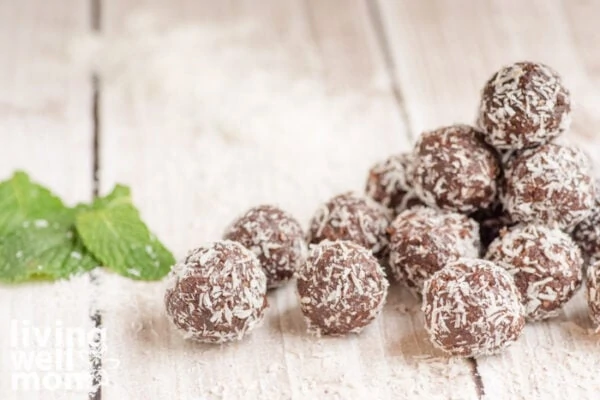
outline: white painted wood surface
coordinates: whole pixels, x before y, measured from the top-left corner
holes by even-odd
[[[92,131],[90,82],[88,74],[73,67],[68,60],[66,46],[71,36],[88,32],[88,10],[85,3],[75,2],[56,4],[30,0],[15,2],[0,2],[0,136],[2,141],[0,159],[0,179],[5,180],[18,168],[30,173],[33,179],[48,185],[70,204],[90,199],[92,195]],[[89,382],[88,344],[75,341],[73,346],[59,342],[66,331],[75,329],[89,332],[92,326],[89,315],[91,288],[88,276],[81,276],[67,282],[30,284],[15,286],[0,286],[0,389],[0,398],[8,400],[19,399],[81,399],[87,397]],[[66,388],[63,383],[76,376],[84,379],[80,386],[74,385],[70,391],[52,391],[47,388]],[[56,363],[62,363],[63,369],[58,371]]]
[[[52,6],[31,1],[0,4],[0,84],[0,124],[7,152],[0,157],[1,176],[22,167],[72,201],[88,199],[92,190],[91,70],[100,71],[100,191],[106,193],[116,181],[131,185],[135,201],[150,226],[179,257],[190,248],[219,238],[226,225],[244,209],[262,202],[275,202],[306,223],[320,202],[343,190],[361,190],[368,166],[391,152],[410,149],[410,134],[449,123],[473,121],[481,84],[501,65],[521,59],[543,60],[564,74],[578,103],[572,138],[592,150],[599,121],[594,106],[599,101],[595,19],[600,7],[588,1],[395,1],[215,1],[101,0],[102,37],[92,42],[74,34],[88,31],[91,10],[82,3],[63,0]],[[528,399],[597,398],[600,388],[600,336],[589,335],[583,297],[573,300],[558,320],[528,326],[524,338],[502,355],[477,360],[478,378],[470,360],[449,359],[433,350],[424,333],[417,299],[393,286],[383,315],[359,337],[319,340],[306,336],[292,285],[269,295],[270,309],[263,327],[241,343],[217,347],[185,343],[165,320],[162,301],[163,283],[136,283],[102,271],[96,297],[86,276],[67,283],[0,287],[0,325],[7,326],[13,319],[31,319],[34,326],[45,327],[60,319],[65,325],[90,328],[89,309],[98,301],[108,345],[102,364],[107,376],[101,399],[270,399],[401,398],[466,399],[488,399]],[[9,389],[11,338],[0,334],[0,399],[84,399],[87,393],[16,392]],[[78,367],[88,368],[86,359]]]

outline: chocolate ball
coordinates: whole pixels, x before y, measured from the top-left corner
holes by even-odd
[[[389,210],[369,198],[352,193],[344,193],[331,199],[318,210],[310,223],[308,237],[310,243],[317,244],[324,240],[334,241],[339,240],[348,240],[356,243],[370,250],[378,257],[382,256],[387,252],[388,240],[386,231],[391,218]]]
[[[262,205],[250,209],[230,226],[225,233],[224,238],[230,240],[238,242],[251,251],[256,255],[267,277],[267,284],[269,288],[274,288],[286,282],[292,278],[297,270],[305,261],[307,249],[303,231],[300,225],[291,215],[276,207],[269,205]]]
[[[584,257],[589,263],[593,263],[598,260],[600,260],[600,181],[596,179],[595,184],[596,189],[594,205],[590,214],[580,223],[576,226],[572,233],[572,236],[581,249]]]
[[[600,326],[600,261],[596,261],[588,267],[586,277],[586,295],[588,306],[588,311],[590,318],[595,326]]]
[[[266,292],[266,277],[255,255],[237,242],[229,241],[219,241],[193,250],[181,261],[174,265],[169,277],[169,285],[165,295],[165,302],[167,314],[176,328],[182,333],[185,338],[208,343],[221,343],[241,339],[262,322],[267,305]]]
[[[395,280],[404,282],[410,287],[420,292],[426,280],[449,263],[463,257],[478,257],[480,247],[478,226],[475,221],[461,214],[422,207],[416,207],[399,214],[390,226],[390,250],[389,267]]]
[[[497,198],[497,180],[501,170],[499,158],[495,151],[481,139],[481,134],[471,127],[466,125],[454,125],[423,133],[415,146],[415,155],[413,175],[413,184],[416,192],[423,202],[429,206],[464,213],[470,213],[480,209],[489,207]]]
[[[344,335],[348,333],[357,333],[374,320],[381,311],[387,294],[388,283],[377,260],[370,251],[355,243],[348,241],[325,241],[317,245],[312,245],[306,264],[298,273],[297,286],[301,309],[307,323],[309,332],[318,335]]]
[[[461,259],[449,264],[443,269],[435,273],[425,284],[423,292],[423,310],[425,318],[425,327],[434,346],[451,355],[466,357],[475,357],[497,353],[517,340],[523,330],[525,322],[523,315],[523,309],[518,291],[511,276],[503,269],[488,261],[476,259]]]
[[[513,160],[509,168],[505,171],[506,179],[505,189],[503,193],[503,204],[513,220],[521,222],[530,222],[549,225],[555,224],[566,230],[570,230],[589,215],[594,203],[594,185],[590,162],[581,150],[571,146],[566,146],[550,143],[537,148],[527,151]]]
[[[490,245],[485,258],[504,268],[511,273],[521,294],[525,309],[526,317],[531,320],[541,320],[556,316],[567,301],[572,298],[582,281],[582,273],[583,261],[580,250],[573,240],[568,235],[557,228],[553,228],[540,225],[529,224],[515,226],[507,231]]]
[[[478,127],[486,133],[485,140],[498,149],[518,149],[538,146],[546,143],[568,129],[571,122],[571,103],[569,91],[564,87],[561,79],[556,72],[543,64],[528,62],[519,62],[503,68],[492,76],[483,89],[478,118]]]
[[[383,161],[377,163],[370,169],[365,191],[368,196],[384,206],[392,210],[395,216],[404,210],[423,203],[420,200],[416,195],[412,186],[412,172],[413,156],[409,153],[402,153],[390,157]]]

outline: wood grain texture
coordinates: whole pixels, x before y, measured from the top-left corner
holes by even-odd
[[[20,1],[0,3],[0,87],[0,136],[2,140],[0,162],[0,179],[7,179],[15,169],[24,169],[35,180],[48,186],[70,204],[91,199],[92,191],[92,171],[91,148],[92,138],[89,76],[69,63],[67,44],[71,36],[84,33],[88,30],[88,11],[84,2],[66,1],[52,2]],[[65,282],[49,283],[31,283],[12,286],[0,286],[0,324],[3,330],[0,336],[0,399],[85,399],[90,388],[87,338],[83,343],[76,340],[71,347],[67,341],[74,337],[67,331],[80,330],[86,333],[90,330],[89,308],[90,286],[88,276],[81,276]],[[73,390],[66,390],[70,378],[81,379],[81,386],[73,385]],[[38,366],[35,360],[47,360]],[[60,342],[61,335],[65,342]]]
[[[480,89],[490,75],[501,66],[519,60],[532,60],[547,63],[562,74],[571,89],[577,105],[588,104],[577,109],[574,116],[575,122],[569,137],[587,149],[593,149],[600,138],[590,127],[595,119],[588,108],[597,92],[590,84],[586,66],[592,57],[587,36],[590,19],[575,16],[591,12],[589,2],[579,2],[577,6],[556,1],[543,2],[493,1],[479,2],[451,1],[418,2],[381,0],[380,5],[386,32],[392,51],[397,79],[401,84],[416,132],[456,122],[474,122]],[[597,337],[586,335],[588,327],[585,299],[580,295],[571,301],[560,318],[527,326],[523,337],[505,353],[498,356],[479,359],[477,363],[487,399],[528,399],[532,398],[559,399],[571,396],[578,398],[594,398],[600,384],[600,376],[587,372],[600,366]],[[581,47],[573,39],[573,28],[582,38],[584,55],[579,53]],[[572,26],[565,18],[565,8],[574,19]],[[416,18],[421,24],[411,23]]]

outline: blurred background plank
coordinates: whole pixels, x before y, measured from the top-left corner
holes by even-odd
[[[67,46],[71,36],[88,33],[90,19],[88,5],[84,2],[63,0],[50,3],[27,0],[16,2],[0,2],[0,88],[0,135],[2,139],[0,161],[0,179],[5,180],[17,169],[25,170],[36,181],[48,186],[70,204],[92,199],[92,142],[93,137],[91,75],[73,67],[69,61]],[[69,356],[68,345],[61,342],[67,332],[74,329],[87,334],[93,326],[89,316],[91,289],[89,276],[81,276],[65,282],[10,285],[0,285],[0,325],[4,331],[0,335],[0,399],[85,399],[91,387],[88,343],[76,342]],[[36,364],[35,357],[49,361],[50,369]],[[73,384],[72,390],[66,390],[72,377],[82,385]]]

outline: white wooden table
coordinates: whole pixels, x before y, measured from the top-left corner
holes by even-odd
[[[262,202],[277,203],[306,223],[320,202],[343,190],[361,190],[368,166],[391,153],[407,150],[420,131],[456,122],[473,122],[481,85],[500,66],[520,59],[546,62],[564,75],[578,104],[571,136],[600,161],[600,152],[593,150],[600,121],[597,110],[600,103],[599,2],[588,0],[557,1],[265,0],[255,1],[167,0],[14,1],[0,1],[0,173],[2,180],[21,167],[72,203],[88,200],[119,182],[132,185],[134,199],[152,229],[180,257],[188,248],[219,238],[226,224],[244,209]],[[0,286],[0,399],[87,399],[92,369],[87,340],[66,342],[59,339],[75,332],[94,333],[94,327],[103,329],[107,346],[100,359],[105,383],[90,399],[427,399],[600,399],[600,335],[592,335],[581,293],[555,321],[528,325],[522,338],[502,355],[475,360],[448,359],[431,348],[424,333],[418,301],[394,286],[382,316],[361,335],[337,339],[316,339],[306,336],[292,285],[269,294],[270,309],[265,325],[243,342],[221,347],[188,344],[171,330],[162,310],[163,283],[134,282],[100,270],[67,282]],[[38,387],[14,388],[14,374],[33,373],[39,380]],[[50,364],[20,365],[21,356],[50,357]],[[78,376],[84,378],[84,385],[65,386]],[[57,369],[60,356],[72,362]]]

